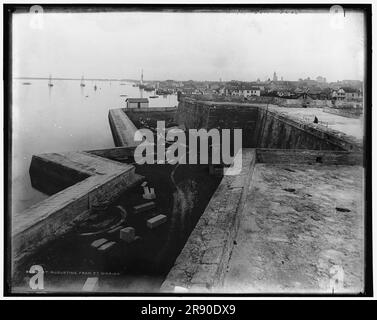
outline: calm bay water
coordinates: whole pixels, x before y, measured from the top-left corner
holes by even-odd
[[[30,206],[48,197],[47,196],[33,188],[30,181],[29,170],[32,155],[44,153],[80,150],[88,150],[114,147],[113,141],[108,121],[108,109],[126,107],[125,98],[130,97],[143,97],[148,98],[155,93],[141,90],[130,83],[123,85],[119,82],[99,81],[86,81],[86,87],[80,87],[80,81],[70,80],[53,80],[54,87],[48,87],[48,80],[27,80],[32,85],[22,85],[26,80],[13,80],[12,99],[12,212],[16,214],[21,212]],[[173,107],[178,105],[177,98],[174,94],[149,100],[150,107]],[[119,95],[128,95],[123,98]],[[98,87],[94,91],[94,85]]]

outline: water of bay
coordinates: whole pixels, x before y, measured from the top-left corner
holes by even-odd
[[[12,212],[16,214],[21,212],[30,206],[48,197],[32,187],[30,181],[29,170],[32,155],[44,153],[107,148],[115,147],[108,122],[108,109],[126,107],[125,100],[129,97],[135,98],[140,97],[148,98],[155,93],[142,91],[137,87],[133,87],[131,83],[122,83],[118,81],[85,81],[85,87],[80,86],[80,81],[72,80],[53,80],[53,87],[48,87],[48,80],[27,80],[31,85],[25,85],[26,80],[14,79],[12,85],[12,104],[11,108],[12,124],[12,156],[11,160],[12,172],[12,196],[11,200]],[[176,94],[149,99],[149,107],[173,107],[178,105]]]

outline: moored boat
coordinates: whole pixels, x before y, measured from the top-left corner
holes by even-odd
[[[49,79],[48,86],[51,87],[53,87],[51,75],[50,74]]]

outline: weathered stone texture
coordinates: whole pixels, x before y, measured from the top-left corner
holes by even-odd
[[[239,223],[238,218],[239,213],[242,208],[244,200],[243,195],[247,191],[255,161],[255,150],[251,149],[242,149],[243,163],[241,172],[237,175],[231,176],[225,176],[207,206],[205,210],[191,234],[182,251],[176,260],[174,265],[165,280],[161,288],[162,291],[174,291],[175,286],[187,288],[191,292],[197,291],[200,286],[209,290],[216,290],[216,287],[221,285],[225,272],[224,266],[226,266],[233,246],[233,241],[236,234]]]
[[[44,181],[49,180],[49,173],[54,172],[54,168],[68,168],[61,171],[61,175],[55,176],[56,181],[59,185],[59,179],[69,180],[69,174],[73,175],[72,182],[76,181],[77,176],[82,176],[86,178],[68,187],[21,213],[14,216],[12,220],[12,259],[14,263],[13,270],[28,256],[34,252],[40,246],[62,235],[78,221],[90,212],[92,208],[113,201],[128,187],[143,179],[134,173],[135,167],[124,164],[83,152],[69,152],[57,154],[46,154],[33,157],[31,167],[33,167],[32,179],[41,179],[37,185],[43,185]],[[46,171],[44,166],[46,162],[50,169]]]
[[[341,271],[338,276],[344,275],[341,285],[334,290],[335,293],[358,293],[364,290],[364,226],[363,203],[363,168],[359,166],[325,165],[316,166],[304,164],[293,165],[283,164],[256,164],[251,186],[242,215],[242,220],[229,264],[229,270],[225,278],[223,292],[272,293],[333,293],[334,267]]]
[[[110,126],[115,144],[118,147],[125,146],[130,147],[135,146],[139,143],[134,142],[134,135],[137,130],[136,126],[134,124],[123,111],[122,109],[111,109],[109,112],[109,120]]]

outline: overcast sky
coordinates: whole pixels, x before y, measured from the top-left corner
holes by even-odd
[[[13,76],[47,76],[51,73],[53,77],[81,77],[82,73],[87,78],[95,77],[128,78],[135,79],[140,77],[140,72],[143,67],[145,80],[171,79],[182,80],[230,80],[234,79],[250,81],[271,78],[274,71],[288,81],[300,78],[323,76],[331,81],[363,78],[364,30],[363,14],[348,12],[339,20],[334,19],[333,15],[325,13],[280,14],[276,13],[140,13],[127,13],[43,13],[41,20],[28,14],[15,14],[13,20]]]

